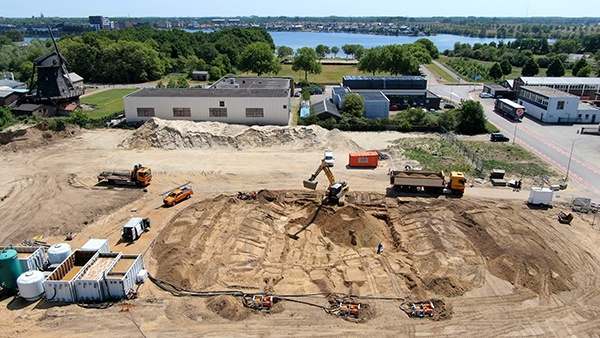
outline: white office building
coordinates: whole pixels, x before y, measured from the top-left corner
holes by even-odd
[[[526,108],[526,114],[543,122],[550,123],[597,123],[600,119],[600,109],[594,106],[580,102],[579,97],[556,89],[540,86],[524,86],[520,88],[518,102],[520,104]]]

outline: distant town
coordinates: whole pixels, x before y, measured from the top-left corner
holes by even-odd
[[[423,36],[439,34],[452,34],[465,36],[493,38],[558,38],[569,33],[590,34],[600,32],[600,18],[530,18],[432,17],[413,18],[401,17],[290,17],[188,18],[111,18],[99,15],[94,15],[87,18],[67,18],[45,17],[41,14],[30,18],[0,18],[0,31],[21,30],[26,37],[44,36],[48,35],[46,24],[51,27],[55,35],[80,34],[87,31],[116,30],[131,27],[149,26],[160,29],[217,30],[233,27],[260,27],[270,31],[293,31],[338,32],[386,35],[404,35]]]

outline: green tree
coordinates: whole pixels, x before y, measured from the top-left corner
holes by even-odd
[[[298,49],[294,58],[292,65],[292,71],[305,71],[305,81],[308,81],[307,77],[308,73],[315,74],[320,74],[322,71],[322,65],[318,61],[317,55],[314,49],[307,47],[303,47]]]
[[[340,49],[338,48],[340,47],[334,46],[332,47],[331,48],[331,53],[335,55],[333,56],[337,58],[337,54],[338,54]]]
[[[578,70],[578,71],[575,75],[578,77],[589,77],[592,72],[592,69],[590,65],[587,65]]]
[[[288,46],[281,46],[277,47],[277,56],[280,58],[286,58],[293,55],[294,53],[293,48],[292,48]]]
[[[438,121],[439,125],[446,129],[446,130],[451,131],[455,130],[457,125],[456,116],[454,110],[447,110],[449,111],[444,111],[439,117]]]
[[[329,47],[322,44],[319,44],[316,48],[315,50],[317,54],[317,56],[321,59],[326,57],[326,56],[330,51]]]
[[[384,48],[380,46],[376,46],[367,50],[365,56],[361,58],[357,66],[357,69],[362,72],[372,73],[374,75],[383,69],[383,57],[382,53]]]
[[[494,63],[492,67],[490,68],[488,76],[494,80],[497,80],[501,78],[503,75],[502,69],[499,63]]]
[[[572,71],[573,76],[574,74],[576,77],[580,69],[588,65],[588,63],[586,59],[582,57],[583,58],[579,59],[573,66]]]
[[[561,60],[557,57],[552,60],[547,69],[546,75],[549,77],[560,77],[564,76],[565,72],[565,69],[563,64]]]
[[[360,95],[356,93],[351,93],[346,95],[343,101],[341,109],[342,114],[350,116],[359,118],[363,116],[365,110],[364,103],[364,98]]]
[[[165,84],[161,81],[163,80],[159,81],[158,82],[156,88],[165,88]]]
[[[522,69],[521,75],[524,76],[534,76],[538,74],[539,72],[539,67],[536,61],[532,58],[530,58],[525,64],[523,68]]]
[[[480,102],[472,100],[463,101],[461,105],[457,110],[457,125],[456,129],[458,133],[469,135],[475,135],[487,132],[486,131],[486,119],[483,107]]]
[[[550,52],[550,48],[548,42],[546,38],[542,38],[540,42],[540,54],[545,55],[549,53]]]
[[[274,56],[274,52],[266,42],[256,42],[247,46],[245,50],[241,53],[238,67],[241,71],[245,71],[257,73],[258,77],[264,74],[277,74],[281,69],[281,65]]]
[[[424,45],[429,53],[432,59],[437,59],[439,56],[439,51],[435,45],[432,41],[426,38],[421,38],[417,40],[413,43],[418,43]]]
[[[510,62],[506,59],[505,59],[501,61],[500,65],[502,72],[503,76],[510,75],[512,71],[512,66]]]
[[[177,88],[189,88],[189,82],[186,77],[182,76],[180,76],[177,80]]]
[[[84,127],[89,123],[90,119],[86,112],[82,110],[76,110],[71,113],[70,112],[69,122],[73,124],[77,125],[83,128]]]
[[[7,30],[2,34],[9,38],[12,42],[19,42],[24,40],[24,36],[21,30]]]
[[[0,130],[6,126],[8,124],[13,121],[14,118],[9,108],[5,106],[0,106]]]

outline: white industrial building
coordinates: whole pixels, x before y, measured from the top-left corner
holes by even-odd
[[[249,77],[238,78],[224,78],[219,80],[208,89],[200,88],[183,89],[175,88],[163,88],[141,89],[124,97],[125,114],[127,122],[143,122],[153,117],[172,120],[213,121],[236,124],[257,125],[288,125],[291,109],[291,78]]]
[[[518,103],[522,105],[526,108],[526,114],[547,123],[597,123],[600,118],[600,109],[594,106],[580,102],[579,97],[556,89],[540,86],[521,86],[519,92]]]
[[[588,77],[520,77],[515,79],[513,88],[517,93],[519,95],[520,88],[527,86],[531,87],[536,86],[541,86],[548,87],[572,94],[580,97],[583,99],[595,99],[595,93],[600,91],[600,78]]]

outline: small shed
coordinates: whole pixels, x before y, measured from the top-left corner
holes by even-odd
[[[192,74],[192,80],[197,81],[209,81],[210,77],[209,72],[207,71],[193,71]]]
[[[355,152],[349,154],[349,167],[378,167],[378,162],[379,154],[375,151],[370,151],[368,152]]]
[[[320,120],[326,120],[330,118],[333,118],[337,120],[341,120],[341,114],[333,102],[328,99],[326,100],[315,103],[312,107],[315,114]]]

